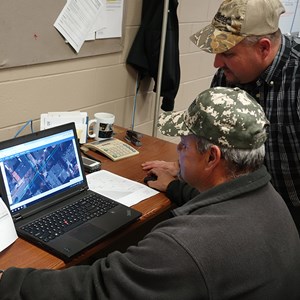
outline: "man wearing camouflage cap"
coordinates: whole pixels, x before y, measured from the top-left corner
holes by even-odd
[[[221,4],[215,16],[210,24],[191,36],[192,42],[202,50],[215,55],[214,65],[218,70],[213,79],[211,87],[219,86],[238,87],[246,91],[256,99],[262,106],[270,121],[269,136],[266,145],[266,153],[265,162],[268,170],[272,176],[272,182],[274,186],[286,202],[300,233],[300,161],[299,156],[300,134],[300,39],[290,35],[282,35],[278,26],[280,16],[286,11],[279,0],[225,0]],[[157,182],[149,182],[150,186],[166,192],[168,197],[173,201],[194,196],[197,192],[178,180],[160,172]],[[142,164],[143,168],[148,171],[155,167],[169,171],[172,175],[176,175],[177,164],[155,161]]]
[[[267,120],[262,109],[252,97],[240,89],[216,88],[204,91],[196,98],[187,111],[162,114],[159,122],[161,131],[168,135],[180,135],[181,141],[178,145],[180,174],[186,182],[198,189],[201,194],[173,211],[173,217],[158,224],[137,246],[133,246],[123,253],[116,251],[97,261],[91,266],[78,266],[59,271],[10,268],[0,275],[0,300],[51,299],[101,300],[106,299],[127,300],[153,299],[157,300],[222,299],[245,299],[300,300],[300,288],[298,274],[300,274],[300,240],[294,223],[283,200],[270,184],[270,176],[263,165]]]
[[[162,114],[158,123],[158,127],[162,134],[170,136],[183,136],[193,134],[199,137],[204,137],[209,141],[222,147],[238,149],[255,149],[260,147],[266,141],[266,134],[265,127],[269,124],[260,105],[256,102],[244,91],[237,88],[232,89],[228,88],[216,87],[199,94],[189,107],[187,111]]]
[[[182,226],[188,218],[190,226],[195,233],[195,242],[198,246],[197,251],[201,251],[199,264],[208,292],[207,297],[197,299],[297,299],[299,295],[295,270],[289,274],[286,253],[294,253],[295,264],[299,265],[298,249],[298,234],[295,225],[283,200],[270,183],[270,176],[263,165],[265,149],[264,143],[267,139],[266,128],[269,124],[261,106],[246,92],[237,88],[215,87],[200,93],[186,111],[166,112],[159,117],[158,127],[162,134],[169,136],[179,136],[181,140],[177,147],[179,159],[179,177],[200,192],[197,196],[187,202],[178,202],[179,208],[175,209],[175,215],[180,217]],[[283,238],[294,241],[290,249],[280,249],[286,242]],[[180,241],[193,253],[195,249],[193,243]],[[291,291],[286,283],[281,282],[284,277],[291,285]],[[181,228],[180,232],[187,236],[189,231]],[[282,226],[287,221],[291,227],[284,229]],[[275,276],[275,270],[285,270],[284,274],[280,271]],[[280,258],[276,263],[270,257]],[[269,263],[276,264],[269,268]],[[232,274],[239,274],[235,278]]]

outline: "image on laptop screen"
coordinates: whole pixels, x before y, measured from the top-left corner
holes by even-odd
[[[73,130],[66,131],[10,147],[0,150],[0,164],[3,180],[10,208],[13,213],[28,207],[44,200],[60,192],[65,191],[83,182],[83,176],[76,147],[76,143]]]

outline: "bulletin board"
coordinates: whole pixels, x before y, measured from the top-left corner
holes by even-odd
[[[123,46],[123,38],[118,38],[101,39],[90,41],[86,41],[78,53],[66,42],[64,38],[56,29],[53,25],[66,3],[66,0],[0,0],[0,69],[36,64],[57,61],[72,59],[110,53],[118,52],[122,50]]]

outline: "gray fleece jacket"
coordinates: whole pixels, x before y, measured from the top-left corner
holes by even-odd
[[[202,193],[174,211],[174,217],[161,223],[136,246],[129,247],[125,253],[115,252],[89,266],[78,266],[59,271],[10,268],[4,272],[0,285],[0,300],[77,299],[91,300],[102,299],[165,299],[209,299],[296,300],[300,300],[300,245],[299,236],[285,203],[269,182],[270,176],[264,167],[252,173],[238,178]]]

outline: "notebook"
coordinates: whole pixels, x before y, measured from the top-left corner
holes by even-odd
[[[82,162],[74,123],[66,124],[5,141],[0,142],[0,194],[10,211],[17,231],[20,236],[66,261],[72,258],[117,230],[135,221],[141,216],[140,212],[105,197],[99,194],[89,190]],[[41,231],[38,227],[42,227]]]

